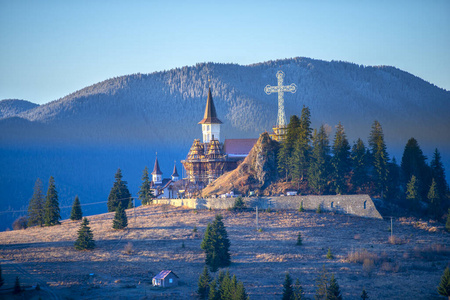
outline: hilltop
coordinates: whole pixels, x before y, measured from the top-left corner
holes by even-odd
[[[312,299],[315,289],[315,279],[322,267],[335,274],[345,299],[359,299],[364,286],[372,299],[439,299],[436,288],[450,256],[450,246],[448,236],[436,223],[428,223],[412,219],[394,220],[394,231],[396,238],[392,243],[388,243],[390,221],[370,219],[324,213],[285,211],[260,212],[259,218],[260,232],[255,229],[255,211],[236,213],[224,211],[193,210],[156,205],[136,208],[136,220],[133,209],[127,210],[130,225],[126,231],[116,231],[111,228],[113,212],[89,217],[97,247],[94,251],[76,251],[73,246],[80,223],[66,220],[59,226],[7,232],[0,232],[0,255],[7,260],[2,262],[3,273],[7,280],[5,287],[12,285],[16,273],[23,283],[32,285],[39,281],[44,289],[48,287],[63,299],[82,298],[87,299],[127,297],[145,299],[192,299],[204,262],[204,256],[200,244],[207,225],[217,213],[221,213],[230,238],[232,263],[229,271],[243,281],[246,289],[252,299],[280,299],[285,274],[288,270],[291,276],[299,279],[308,297]],[[172,269],[180,278],[180,287],[164,290],[151,288],[151,278],[163,269]],[[302,234],[303,246],[295,246],[298,232]],[[328,247],[336,257],[331,260],[325,258]],[[194,226],[199,230],[193,233]]]

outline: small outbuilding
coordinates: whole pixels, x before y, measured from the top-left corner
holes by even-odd
[[[165,287],[169,287],[178,286],[178,282],[179,278],[173,271],[169,270],[162,270],[161,272],[154,277],[153,276],[152,282],[153,286]]]

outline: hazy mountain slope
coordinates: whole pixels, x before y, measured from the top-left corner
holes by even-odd
[[[16,116],[21,113],[36,107],[40,105],[28,101],[15,99],[6,99],[0,101],[0,119],[12,117]]]
[[[55,176],[62,200],[69,206],[76,194],[83,194],[84,203],[106,201],[115,170],[120,166],[124,171],[124,179],[128,181],[133,195],[137,193],[144,165],[153,166],[156,151],[165,176],[170,176],[174,160],[179,161],[185,157],[194,138],[201,138],[201,127],[197,124],[203,117],[209,79],[218,116],[223,122],[221,138],[258,137],[260,133],[271,130],[277,119],[277,94],[265,95],[264,88],[267,84],[277,85],[276,73],[280,68],[286,73],[285,84],[295,83],[299,89],[295,94],[285,93],[286,115],[299,114],[303,105],[310,106],[313,128],[325,122],[332,128],[341,121],[351,142],[360,137],[366,141],[373,121],[377,119],[382,124],[389,153],[400,160],[404,145],[410,137],[415,137],[428,157],[436,147],[440,150],[447,172],[450,167],[450,93],[408,73],[392,67],[367,67],[345,62],[330,62],[305,58],[294,58],[248,65],[204,63],[151,74],[136,74],[109,79],[85,88],[50,103],[0,117],[0,162],[2,166],[0,174],[0,212],[6,207],[18,208],[26,206],[32,193],[33,183],[39,176],[45,183],[50,175]],[[99,208],[95,212],[106,210],[106,205]],[[330,132],[331,141],[335,132]]]

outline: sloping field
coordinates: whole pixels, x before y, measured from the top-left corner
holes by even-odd
[[[372,299],[439,299],[436,289],[443,271],[450,260],[450,236],[435,224],[405,219],[394,221],[395,240],[388,241],[390,221],[310,212],[281,211],[259,212],[260,231],[256,230],[255,211],[237,213],[226,211],[198,211],[161,205],[136,208],[136,219],[133,209],[127,211],[129,226],[127,231],[116,231],[111,228],[113,213],[88,217],[98,247],[92,251],[76,251],[73,246],[80,222],[65,221],[59,226],[48,228],[33,228],[20,231],[0,232],[0,252],[3,272],[6,282],[2,288],[12,287],[15,276],[19,275],[22,282],[33,285],[39,282],[62,299],[161,299],[189,299],[194,297],[198,278],[204,265],[204,254],[200,248],[201,238],[208,223],[220,212],[223,216],[231,243],[232,264],[228,270],[243,282],[251,299],[280,299],[285,274],[288,270],[294,279],[299,278],[308,298],[313,298],[316,278],[323,266],[331,273],[335,274],[345,299],[359,299],[364,286]],[[151,287],[151,278],[163,269],[173,270],[180,278],[180,286],[168,289],[159,289]],[[299,231],[303,238],[303,246],[295,246]],[[325,257],[329,247],[336,258],[330,260]],[[194,226],[198,229],[197,234],[193,233]]]

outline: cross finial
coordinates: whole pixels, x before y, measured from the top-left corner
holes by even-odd
[[[210,80],[211,82],[210,77],[208,77],[208,83],[209,89],[211,87],[210,82]]]

